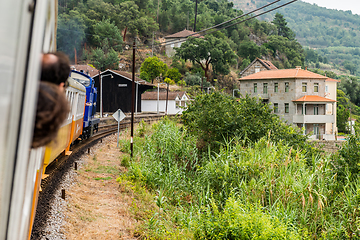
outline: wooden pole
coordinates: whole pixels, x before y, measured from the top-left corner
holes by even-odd
[[[130,146],[131,154],[131,159],[133,156],[133,141],[134,123],[134,109],[135,87],[135,40],[134,38],[133,47],[133,57],[132,74],[132,90],[131,107],[131,142]]]
[[[192,31],[196,32],[196,28],[197,14],[197,10],[198,0],[196,0],[195,11],[195,17],[194,26],[194,30]]]

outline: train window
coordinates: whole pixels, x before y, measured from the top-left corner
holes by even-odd
[[[86,87],[90,85],[90,80],[88,79],[76,79],[75,77],[74,81],[75,80],[82,84]]]
[[[81,116],[83,112],[82,107],[83,103],[82,105],[83,101],[83,96],[79,94],[77,105],[77,115]]]
[[[86,87],[90,86],[90,79],[88,78],[87,77],[75,72],[71,72],[71,75],[70,75],[72,78]]]
[[[82,96],[82,100],[80,104],[81,112],[82,113],[84,113],[85,107],[84,109],[84,105],[86,98],[85,96]]]
[[[72,117],[73,105],[74,92],[70,92],[69,101],[70,106],[69,119],[73,118]]]

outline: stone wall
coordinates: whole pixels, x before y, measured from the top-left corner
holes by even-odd
[[[260,61],[256,61],[254,64],[249,67],[246,71],[242,73],[241,77],[245,77],[247,76],[255,73],[255,68],[259,68],[261,72],[262,71],[268,70],[268,69],[264,67],[261,63],[258,62]]]
[[[338,151],[345,142],[346,141],[333,141],[320,140],[316,141],[313,142],[315,142],[315,146],[320,147],[326,152],[330,153],[334,153]]]

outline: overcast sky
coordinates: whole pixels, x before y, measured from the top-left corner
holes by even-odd
[[[321,7],[325,7],[330,9],[345,10],[343,11],[350,10],[351,10],[353,14],[357,14],[360,15],[360,0],[301,0],[312,4],[314,3]]]

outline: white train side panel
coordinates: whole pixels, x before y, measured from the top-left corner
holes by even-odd
[[[30,151],[34,123],[40,71],[41,53],[55,50],[56,14],[57,0],[39,0],[35,1],[31,0],[2,1],[0,11],[0,66],[0,111],[2,115],[0,121],[0,240],[7,239],[21,240],[30,238],[32,210],[36,204],[34,193],[38,177],[41,172],[43,149]]]

